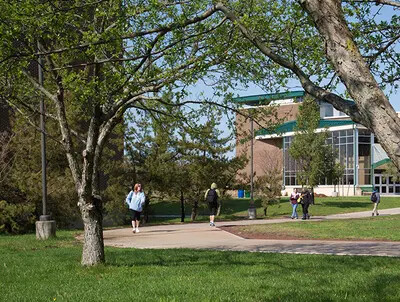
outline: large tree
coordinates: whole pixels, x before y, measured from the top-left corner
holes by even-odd
[[[395,165],[400,169],[400,120],[384,92],[383,88],[397,88],[399,81],[399,57],[398,50],[400,34],[400,23],[397,10],[400,5],[399,1],[376,1],[304,0],[292,1],[288,0],[276,1],[255,0],[250,2],[238,1],[222,1],[215,4],[216,8],[224,13],[225,15],[247,40],[247,49],[244,41],[236,43],[249,54],[245,57],[251,66],[258,67],[254,79],[262,77],[270,79],[272,84],[281,85],[286,83],[289,77],[296,77],[306,92],[316,98],[330,103],[337,109],[349,115],[352,120],[365,126],[373,132]],[[342,94],[337,92],[341,84],[346,93]],[[355,102],[347,101],[346,95],[350,96]]]
[[[0,95],[19,113],[28,117],[32,112],[37,113],[37,100],[42,97],[46,98],[47,112],[45,117],[55,120],[59,127],[58,141],[64,149],[78,196],[78,204],[84,224],[84,239],[82,265],[94,265],[105,260],[102,227],[102,198],[100,194],[99,179],[103,149],[112,131],[122,120],[126,109],[134,107],[151,112],[163,111],[153,104],[158,102],[173,107],[186,105],[182,91],[207,73],[210,68],[229,56],[227,42],[218,40],[208,33],[224,29],[225,19],[213,20],[216,7],[204,8],[201,2],[131,1],[112,0],[106,1],[50,1],[30,0],[15,2],[0,0],[0,34],[2,41],[0,48]],[[35,70],[39,63],[44,71],[44,85],[39,82]],[[164,93],[174,97],[163,98]],[[33,119],[31,124],[36,127]]]

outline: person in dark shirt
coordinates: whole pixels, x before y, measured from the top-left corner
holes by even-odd
[[[312,202],[312,198],[310,192],[306,189],[302,192],[301,197],[301,202],[303,213],[302,221],[303,220],[310,219],[310,216],[308,211],[309,207]]]

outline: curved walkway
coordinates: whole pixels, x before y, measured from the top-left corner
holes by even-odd
[[[104,243],[108,246],[138,248],[154,248],[158,249],[177,248],[206,249],[242,251],[286,253],[311,254],[354,255],[385,256],[400,257],[400,242],[376,241],[349,241],[315,240],[277,240],[245,239],[225,231],[218,228],[210,227],[208,223],[194,223],[190,224],[182,224],[149,226],[141,227],[139,234],[133,234],[130,228],[108,230],[104,231]],[[247,220],[223,222],[218,222],[217,226],[247,225],[291,222],[296,223],[304,223],[300,220],[292,220],[287,219],[253,220]],[[311,220],[315,221],[369,217],[371,216],[371,211],[361,212],[331,215],[327,216],[311,217]],[[393,215],[400,214],[400,208],[380,210],[380,215]]]

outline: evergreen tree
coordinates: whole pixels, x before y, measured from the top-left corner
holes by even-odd
[[[146,114],[142,116],[136,112],[131,118],[132,126],[127,141],[129,162],[133,165],[135,172],[135,179],[143,183],[149,200],[153,198],[167,198],[180,201],[181,207],[181,221],[184,221],[186,205],[192,205],[191,219],[195,220],[201,203],[204,199],[204,191],[214,182],[218,183],[223,192],[234,183],[236,172],[244,166],[245,161],[244,157],[231,159],[225,154],[232,149],[231,135],[224,137],[219,129],[221,116],[218,110],[206,106],[202,106],[189,111],[181,111],[176,108],[172,113],[175,117],[179,115],[185,120],[184,124],[174,122],[170,115]]]
[[[319,104],[313,99],[307,96],[301,105],[300,105],[296,123],[296,131],[290,146],[289,151],[290,156],[297,162],[297,179],[299,184],[311,188],[312,192],[314,187],[327,177],[331,180],[338,177],[334,175],[340,170],[336,164],[332,146],[326,144],[328,133],[326,130],[318,132],[320,117]]]

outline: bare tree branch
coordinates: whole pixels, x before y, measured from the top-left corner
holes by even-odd
[[[325,99],[334,106],[334,107],[352,117],[353,121],[360,121],[361,119],[355,104],[346,100],[335,94],[325,90],[322,88],[314,84],[310,79],[294,62],[290,62],[285,58],[279,55],[266,45],[262,41],[259,37],[241,23],[238,17],[222,3],[218,3],[214,6],[226,15],[240,30],[244,36],[266,56],[278,64],[292,71],[299,79],[305,91],[311,95],[319,99]]]
[[[400,3],[399,1],[383,0],[346,0],[342,2],[346,2],[351,3],[357,2],[360,3],[374,3],[377,5],[386,5],[400,8]]]

